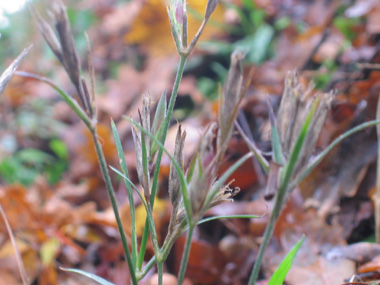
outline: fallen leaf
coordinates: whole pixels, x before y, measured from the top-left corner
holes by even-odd
[[[344,281],[355,273],[355,262],[345,259],[330,260],[320,256],[316,259],[314,263],[301,265],[295,262],[290,270],[287,275],[285,281],[290,284],[295,285],[302,285],[306,284],[311,285],[341,285]]]

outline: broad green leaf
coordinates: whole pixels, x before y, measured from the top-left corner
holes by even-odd
[[[274,273],[271,278],[268,284],[269,285],[279,285],[283,284],[283,282],[287,274],[291,267],[295,257],[297,253],[305,238],[304,234],[302,237],[288,254],[281,263],[278,268]]]

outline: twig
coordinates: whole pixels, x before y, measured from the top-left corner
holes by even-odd
[[[17,246],[16,242],[15,237],[11,228],[8,220],[1,204],[0,205],[0,213],[3,219],[7,229],[13,248],[14,248],[17,265],[23,284],[25,285],[29,284],[28,277],[23,263],[22,258]]]
[[[372,63],[356,63],[357,67],[361,69],[380,70],[380,64]]]

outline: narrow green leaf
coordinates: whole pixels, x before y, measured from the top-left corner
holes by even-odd
[[[112,166],[109,166],[112,171],[113,171],[126,181],[132,185],[139,197],[147,211],[147,215],[149,216],[150,215],[150,211],[148,211],[148,206],[144,198],[141,194],[139,190],[132,182],[129,177],[126,176],[121,172],[117,169]],[[152,215],[151,218],[153,218]]]
[[[307,117],[306,118],[296,142],[290,156],[289,160],[285,166],[284,165],[283,175],[282,179],[281,184],[286,186],[287,189],[289,189],[288,184],[293,174],[294,169],[296,166],[299,157],[302,151],[303,146],[305,141],[306,141],[307,135],[309,131],[310,124],[314,115],[319,102],[319,100],[315,100]]]
[[[269,99],[268,97],[267,106],[268,106],[269,114],[271,125],[272,145],[273,153],[273,159],[275,163],[279,165],[283,165],[283,157],[281,143],[280,141],[275,117],[271,103],[270,104]]]
[[[95,281],[100,284],[105,285],[116,285],[94,274],[81,270],[77,269],[73,269],[60,267],[60,269],[64,271],[76,273],[89,278]]]
[[[63,99],[78,116],[86,125],[91,131],[93,128],[92,124],[90,119],[80,105],[67,93],[53,82],[47,78],[40,76],[36,74],[25,72],[16,72],[17,75],[21,76],[35,79],[45,83],[49,85],[59,93],[59,94]]]
[[[227,215],[223,216],[215,216],[203,219],[198,222],[197,225],[205,223],[211,221],[221,219],[226,219],[243,218],[261,218],[265,215],[262,216],[252,215]]]
[[[127,191],[130,207],[130,212],[132,227],[131,231],[132,239],[132,261],[135,269],[136,265],[138,256],[137,243],[136,224],[135,211],[133,195],[131,187],[131,183],[125,179],[124,181]],[[111,126],[116,146],[120,164],[122,170],[124,175],[129,178],[129,174],[124,155],[119,135],[115,123],[111,118]]]
[[[110,165],[111,170],[112,170],[133,186],[141,200],[145,208],[147,215],[148,219],[147,219],[149,224],[150,230],[152,237],[152,241],[154,249],[155,255],[160,253],[156,231],[155,226],[154,220],[152,212],[148,206],[147,203],[144,198],[136,187],[129,178],[125,176],[125,175],[115,168],[111,166]]]
[[[186,178],[188,183],[190,182],[194,172],[195,168],[196,162],[199,156],[199,152],[197,151],[195,155],[193,156],[191,161],[189,167],[188,166],[187,176]]]
[[[292,188],[302,182],[302,180],[306,178],[311,172],[323,159],[331,150],[345,139],[350,136],[369,127],[372,127],[377,125],[380,124],[380,120],[374,120],[364,123],[363,123],[355,127],[344,133],[337,138],[324,150],[318,155],[316,156],[312,162],[308,164],[306,168],[300,173],[297,176],[292,183],[290,188]]]
[[[159,131],[162,127],[162,122],[165,117],[167,112],[166,99],[166,92],[165,90],[162,94],[160,99],[157,105],[155,114],[152,125],[152,131],[156,138]],[[160,137],[159,135],[158,138]]]
[[[158,139],[160,139],[161,138],[164,127],[163,122],[167,114],[166,97],[166,91],[164,91],[156,108],[155,116],[154,117],[151,130],[153,135]],[[158,150],[159,149],[157,144],[153,141],[152,143],[151,141],[150,154],[150,163],[153,163],[156,154]]]
[[[150,176],[148,168],[148,157],[147,146],[145,140],[145,136],[141,134],[141,140],[142,156],[143,170],[143,174],[144,184],[146,185],[147,189],[144,189],[144,191],[145,197],[150,199]]]
[[[274,273],[271,278],[268,284],[269,285],[279,285],[283,284],[283,282],[287,274],[291,267],[295,257],[297,253],[305,238],[304,234],[302,237],[288,254],[281,263],[278,268]]]

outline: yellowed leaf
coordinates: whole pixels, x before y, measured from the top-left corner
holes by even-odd
[[[10,240],[7,240],[3,245],[0,250],[0,259],[15,255],[14,249],[12,244]],[[16,244],[20,254],[22,254],[28,250],[30,249],[29,245],[25,242],[19,239],[16,239]]]
[[[44,242],[41,247],[40,252],[41,259],[44,266],[48,266],[54,261],[56,256],[58,252],[60,247],[60,243],[58,239],[54,237],[53,237]]]
[[[146,211],[143,203],[136,208],[136,232],[139,237],[141,237],[144,230],[145,223],[146,217]],[[159,217],[161,217],[165,215],[167,208],[167,201],[163,199],[156,198],[155,201],[153,211],[153,217],[157,227],[157,222],[159,219]]]

